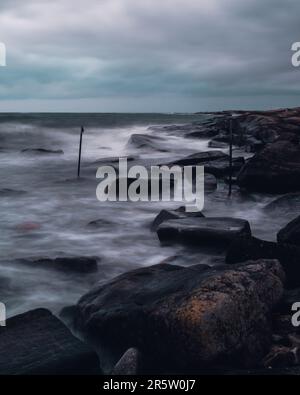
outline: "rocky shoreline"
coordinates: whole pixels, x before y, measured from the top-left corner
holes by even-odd
[[[45,309],[37,309],[8,319],[6,327],[0,329],[0,374],[136,374],[145,373],[244,374],[300,374],[300,328],[292,325],[292,305],[300,300],[300,153],[299,136],[300,108],[268,111],[240,111],[215,113],[205,122],[186,125],[168,125],[152,132],[184,135],[187,140],[191,138],[210,138],[209,146],[215,150],[180,156],[165,163],[181,166],[204,164],[209,192],[213,194],[217,183],[226,183],[230,168],[228,155],[222,151],[229,142],[229,121],[233,119],[233,139],[235,151],[233,168],[236,192],[246,194],[254,191],[274,196],[274,200],[266,209],[273,215],[285,217],[285,210],[294,211],[294,219],[286,224],[278,233],[276,242],[263,240],[253,236],[249,222],[243,218],[219,217],[208,217],[203,213],[186,213],[184,208],[164,210],[157,214],[149,228],[163,245],[181,244],[190,250],[219,246],[224,250],[224,259],[219,265],[212,267],[201,262],[186,267],[166,262],[130,271],[102,284],[93,286],[75,305],[64,308],[58,318]],[[63,257],[20,260],[19,265],[46,266],[51,269],[92,275],[97,272],[98,257]],[[141,151],[148,149],[154,152],[164,152],[165,148],[158,136],[132,135],[128,144]],[[0,288],[6,287],[6,283],[0,277]],[[93,220],[93,226],[102,226]]]

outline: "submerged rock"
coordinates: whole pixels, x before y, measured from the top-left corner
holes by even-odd
[[[27,148],[20,151],[23,153],[40,154],[44,155],[51,154],[64,154],[63,150],[53,150],[41,148]]]
[[[26,194],[26,191],[21,190],[17,190],[6,188],[2,188],[4,189],[0,189],[0,197],[12,197],[21,195]]]
[[[296,245],[300,247],[300,216],[299,216],[290,222],[283,228],[279,231],[277,235],[277,239],[279,243],[283,243]]]
[[[91,221],[87,224],[88,227],[95,228],[100,228],[111,227],[113,224],[114,223],[109,220],[103,219],[104,218],[99,218],[99,219]]]
[[[89,273],[98,271],[97,262],[99,258],[91,257],[59,257],[54,259],[46,258],[39,258],[25,259],[19,260],[19,262],[28,265],[33,266],[37,266],[41,268],[47,268],[60,270],[68,272],[83,273]]]
[[[164,264],[140,269],[122,275],[105,284],[94,288],[79,300],[76,321],[77,328],[101,344],[116,349],[125,350],[135,346],[144,354],[155,359],[158,366],[161,362],[166,367],[175,366],[196,367],[205,367],[236,362],[239,365],[255,365],[269,349],[270,341],[270,328],[269,313],[282,296],[284,275],[280,264],[276,261],[259,260],[231,268],[224,266],[213,268],[200,265],[187,268]]]
[[[253,191],[273,193],[285,193],[300,190],[300,145],[296,145],[286,141],[278,141],[269,145],[248,161],[239,173],[237,181],[239,186]]]
[[[208,146],[212,148],[227,149],[228,147],[228,143],[227,143],[213,139],[208,143]]]
[[[1,352],[0,361],[0,375],[61,375],[100,374],[99,360],[96,353],[83,343],[73,336],[64,324],[47,310],[43,309],[37,309],[8,319],[6,323],[6,327],[1,328],[0,345]]]
[[[267,206],[263,209],[267,212],[272,212],[274,211],[279,213],[277,214],[284,215],[289,214],[292,212],[300,212],[300,193],[289,193],[274,200],[270,203],[266,205]]]
[[[157,229],[157,233],[161,242],[177,242],[197,245],[199,246],[206,243],[226,243],[231,241],[237,237],[244,234],[251,236],[251,230],[248,221],[241,219],[224,217],[198,218],[191,217],[193,218],[179,219],[180,220],[174,219],[166,221],[159,225]]]

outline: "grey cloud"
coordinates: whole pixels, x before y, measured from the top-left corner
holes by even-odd
[[[76,100],[83,106],[97,101],[112,111],[117,110],[123,102],[124,111],[133,111],[143,103],[142,111],[150,110],[160,103],[161,111],[214,109],[245,106],[261,107],[300,105],[300,71],[291,67],[291,42],[300,41],[299,25],[300,5],[299,0],[243,0],[91,0],[84,2],[78,0],[2,1],[0,7],[0,40],[6,43],[8,51],[8,67],[0,69],[0,99],[6,108],[12,108],[14,100],[19,107],[20,99],[33,103],[43,100],[53,104],[49,108],[54,109],[58,100],[63,101],[66,108]]]

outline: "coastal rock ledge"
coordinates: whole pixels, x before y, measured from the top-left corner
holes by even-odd
[[[118,349],[120,355],[130,347],[136,347],[149,358],[163,365],[165,370],[175,367],[195,368],[199,371],[235,363],[239,366],[255,366],[269,350],[271,338],[270,312],[280,299],[283,293],[284,274],[281,266],[277,260],[258,260],[237,265],[232,268],[225,265],[213,268],[206,265],[197,265],[187,268],[165,264],[161,264],[135,270],[117,277],[108,283],[94,288],[80,299],[76,308],[75,325],[88,338],[114,350]]]

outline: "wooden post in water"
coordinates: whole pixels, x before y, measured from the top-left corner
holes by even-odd
[[[232,149],[233,143],[233,122],[232,117],[229,121],[229,134],[230,132],[229,141],[229,188],[228,195],[231,196],[232,190],[232,162],[233,147]]]
[[[78,165],[77,176],[79,179],[80,175],[81,159],[82,142],[82,136],[84,132],[84,129],[82,125],[81,130],[80,137],[79,150]]]

